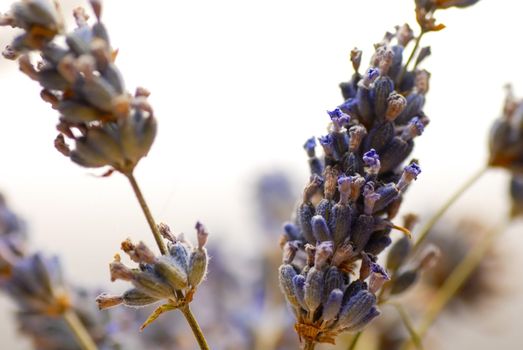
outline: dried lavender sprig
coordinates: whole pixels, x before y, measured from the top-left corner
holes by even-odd
[[[101,20],[102,5],[98,0],[90,1],[97,21],[89,26],[89,17],[81,7],[74,10],[77,27],[73,32],[65,33],[59,12],[51,3],[44,0],[29,0],[24,2],[14,4],[11,13],[4,16],[0,24],[9,25],[22,28],[25,32],[16,38],[4,53],[5,58],[18,59],[21,70],[32,79],[39,82],[42,87],[41,98],[61,113],[55,147],[63,154],[79,165],[90,168],[110,167],[110,171],[117,171],[128,177],[161,252],[165,253],[166,249],[143,197],[133,176],[133,171],[142,157],[146,156],[155,138],[156,132],[156,121],[153,110],[147,100],[150,93],[145,88],[138,88],[133,96],[127,92],[120,72],[114,63],[116,52],[111,47],[107,30]],[[40,53],[42,60],[36,68],[32,65],[29,55],[32,51]],[[58,43],[63,33],[67,47]]]
[[[375,262],[377,257],[390,243],[390,230],[398,227],[391,222],[397,213],[406,189],[422,170],[415,160],[405,167],[401,166],[413,149],[413,139],[421,134],[429,121],[422,109],[429,86],[430,73],[416,68],[428,53],[428,48],[419,53],[414,70],[410,71],[408,66],[417,51],[403,64],[403,50],[413,36],[408,26],[397,27],[396,34],[387,33],[382,41],[375,45],[376,50],[366,72],[360,75],[361,51],[353,50],[351,58],[355,72],[350,82],[340,84],[345,102],[329,114],[332,122],[328,135],[318,138],[324,152],[324,160],[319,160],[315,153],[315,142],[308,140],[305,144],[311,170],[311,179],[304,191],[303,199],[297,210],[293,231],[286,228],[283,264],[280,268],[280,285],[298,320],[295,327],[307,350],[319,342],[334,342],[337,335],[344,331],[358,332],[379,314],[375,294],[389,278],[387,272]],[[433,13],[440,5],[433,2],[427,9],[417,2],[417,18],[423,32],[434,31],[444,28],[435,24]],[[359,263],[359,278],[352,282],[348,273],[353,273]],[[336,299],[340,292],[343,298]],[[407,229],[400,230],[409,234]]]
[[[164,240],[167,241],[168,254],[157,256],[142,242],[135,244],[128,240],[122,242],[121,249],[129,256],[131,260],[139,264],[139,269],[130,269],[122,263],[119,255],[115,255],[115,260],[110,264],[111,280],[126,280],[133,284],[133,288],[120,295],[101,294],[96,300],[100,309],[105,309],[120,305],[131,307],[141,307],[164,301],[142,325],[142,330],[154,321],[163,313],[170,310],[179,309],[184,315],[195,334],[203,334],[190,309],[189,305],[198,286],[204,279],[207,272],[208,255],[205,246],[208,234],[203,225],[198,222],[196,226],[198,244],[195,248],[182,235],[174,236],[167,225],[161,224],[159,228]],[[197,338],[201,349],[209,349],[204,336]]]
[[[96,18],[96,23],[90,27],[88,23],[89,16],[79,7],[74,13],[78,28],[73,32],[65,35],[67,47],[63,47],[54,40],[65,31],[58,9],[46,0],[28,0],[14,4],[11,13],[0,18],[0,25],[10,25],[24,30],[3,53],[6,58],[15,59],[19,57],[20,69],[32,79],[38,81],[44,89],[41,94],[42,99],[50,104],[62,114],[58,128],[60,133],[55,141],[55,147],[74,162],[82,166],[91,168],[110,167],[108,174],[116,170],[128,178],[162,254],[166,254],[167,250],[144,198],[133,175],[133,171],[140,159],[148,153],[156,134],[156,123],[153,111],[147,100],[149,92],[142,88],[138,88],[133,96],[126,91],[119,71],[113,63],[117,53],[111,49],[108,33],[100,19],[102,10],[101,1],[91,0],[91,5]],[[36,68],[32,65],[28,52],[40,52],[43,60]],[[198,342],[206,345],[199,327],[192,327]],[[188,307],[184,313],[191,326],[196,322]]]

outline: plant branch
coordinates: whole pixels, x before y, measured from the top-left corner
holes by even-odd
[[[192,313],[190,309],[189,304],[187,304],[179,308],[185,317],[188,323],[191,328],[196,339],[199,345],[201,350],[210,350],[209,346],[199,325],[196,319]]]
[[[404,76],[407,71],[409,65],[413,59],[420,45],[421,40],[424,35],[427,32],[422,29],[420,33],[416,39],[414,47],[410,55],[397,78],[396,83],[396,84],[400,84]]]
[[[427,331],[444,307],[460,288],[480,263],[497,235],[504,231],[507,225],[505,223],[490,230],[485,236],[473,249],[460,264],[456,267],[443,285],[437,293],[433,300],[434,300],[429,306],[426,312],[418,333],[422,337]]]
[[[148,223],[152,232],[159,249],[162,255],[167,254],[167,248],[162,238],[160,233],[145,199],[137,182],[132,172],[128,174],[125,174],[129,181]]]
[[[359,331],[359,332],[355,334],[352,340],[348,349],[349,350],[355,350],[359,340],[362,334],[362,331]]]
[[[423,346],[420,335],[417,333],[409,316],[404,308],[401,304],[395,303],[390,303],[390,305],[394,306],[397,310],[411,338],[411,340],[414,344],[418,350],[423,350]]]
[[[430,231],[435,224],[446,212],[450,207],[453,204],[459,199],[461,195],[467,191],[475,182],[481,178],[484,173],[489,169],[485,166],[475,173],[464,183],[460,186],[457,190],[438,210],[433,216],[429,218],[422,228],[420,229],[418,238],[413,248],[413,252],[417,251],[430,232]]]
[[[95,350],[99,349],[74,310],[68,309],[63,313],[63,317],[65,321],[73,333],[78,343],[83,350]]]

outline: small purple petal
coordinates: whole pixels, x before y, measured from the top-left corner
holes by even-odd
[[[421,173],[421,169],[419,165],[417,163],[413,162],[404,168],[404,171],[410,175],[414,178],[415,178]]]
[[[380,159],[378,154],[377,153],[374,149],[371,149],[363,155],[363,160],[365,164],[365,165],[370,167],[379,164]]]

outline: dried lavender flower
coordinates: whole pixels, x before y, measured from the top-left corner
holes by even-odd
[[[158,226],[167,244],[168,254],[157,257],[152,252],[143,242],[134,245],[129,239],[122,243],[122,250],[135,262],[139,264],[138,269],[130,269],[122,263],[119,255],[115,255],[115,260],[110,264],[111,280],[122,280],[131,282],[135,286],[121,295],[112,295],[104,293],[98,296],[96,300],[100,309],[107,309],[121,304],[136,308],[160,302],[164,303],[156,310],[142,326],[142,330],[156,319],[161,313],[181,307],[191,302],[196,289],[204,279],[207,273],[208,255],[205,246],[208,234],[204,226],[198,222],[196,226],[198,244],[195,248],[187,241],[181,237],[175,237],[171,232],[168,226],[164,224]]]
[[[523,100],[516,99],[510,84],[507,88],[506,96],[501,117],[496,120],[491,128],[489,146],[490,151],[489,166],[502,167],[507,169],[514,173],[523,173]]]
[[[422,110],[428,88],[429,72],[417,70],[410,71],[402,64],[402,47],[411,40],[412,33],[405,26],[398,29],[398,35],[388,35],[377,47],[369,68],[362,76],[356,71],[351,81],[340,85],[346,101],[328,114],[332,123],[328,134],[318,139],[325,153],[322,160],[314,152],[315,140],[310,138],[305,145],[311,168],[311,181],[304,191],[303,201],[298,205],[295,223],[287,224],[284,239],[284,264],[280,270],[280,285],[297,318],[295,327],[301,339],[310,342],[334,342],[337,335],[344,331],[359,331],[378,314],[375,295],[390,278],[388,272],[376,263],[376,257],[391,243],[390,234],[394,227],[406,233],[410,231],[392,224],[408,186],[420,175],[421,169],[416,161],[403,166],[414,146],[414,139],[421,135],[429,120]],[[355,70],[359,69],[361,53],[354,50],[351,56]],[[396,268],[404,262],[397,259],[389,264]],[[350,278],[360,263],[359,277]],[[417,264],[414,268],[416,276],[420,268]],[[340,303],[338,293],[344,294]],[[406,74],[400,74],[405,68]]]
[[[101,4],[97,1],[91,1],[96,21],[91,25],[85,12],[81,8],[74,11],[77,27],[74,31],[65,33],[59,12],[52,2],[45,0],[28,0],[15,3],[0,25],[10,25],[21,28],[22,32],[4,52],[6,58],[14,59],[18,57],[20,69],[32,79],[40,83],[43,89],[41,97],[61,114],[57,129],[60,132],[55,142],[57,149],[77,164],[90,168],[109,167],[125,174],[130,174],[141,158],[147,154],[154,140],[156,132],[156,122],[153,111],[147,100],[148,94],[143,93],[144,89],[138,88],[134,96],[126,91],[120,72],[114,63],[116,52],[111,48],[106,28],[100,20]],[[30,53],[40,53],[41,59],[37,66],[32,65]],[[65,37],[65,45],[61,44]]]

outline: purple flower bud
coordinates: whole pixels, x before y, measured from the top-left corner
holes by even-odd
[[[404,192],[410,183],[417,178],[417,176],[421,173],[421,169],[419,165],[417,163],[413,162],[412,163],[406,166],[399,181],[397,186],[400,191]]]
[[[332,157],[334,152],[334,140],[332,136],[333,135],[328,134],[324,136],[320,136],[318,139],[325,152],[326,156]]]
[[[303,202],[299,207],[297,213],[297,217],[301,232],[306,242],[315,243],[316,241],[315,236],[314,238],[311,222],[312,217],[315,215],[315,209],[313,205],[308,202]]]
[[[335,289],[339,289],[343,290],[345,283],[344,277],[344,273],[339,270],[336,266],[330,266],[325,273],[324,284],[324,293],[325,291],[324,299],[328,297],[331,292]]]
[[[330,231],[326,221],[323,216],[319,215],[316,215],[312,217],[311,222],[313,233],[317,241],[321,242],[326,241],[328,241],[332,239]]]
[[[370,67],[372,68],[370,68],[368,69],[363,77],[362,82],[363,85],[368,88],[370,85],[372,83],[379,77],[380,73],[379,69]]]
[[[294,290],[294,294],[296,298],[297,301],[304,310],[308,310],[308,308],[305,302],[304,297],[304,290],[306,279],[303,275],[297,275],[293,277],[292,281]]]
[[[358,114],[358,100],[355,98],[348,98],[345,102],[340,105],[339,107],[342,111],[350,116],[353,116]]]
[[[312,137],[308,139],[303,146],[307,153],[309,157],[314,157],[315,155],[315,150],[316,144],[315,137]]]
[[[328,298],[324,305],[322,317],[324,321],[329,321],[335,319],[338,314],[340,310],[343,299],[343,292],[339,289],[333,289],[330,294]]]
[[[349,124],[350,120],[350,116],[349,115],[344,113],[340,108],[336,108],[335,110],[331,111],[327,111],[334,125],[336,130],[338,130],[345,126]]]
[[[365,316],[351,326],[347,328],[347,331],[352,332],[358,332],[365,328],[373,319],[380,315],[380,311],[376,307],[372,307]]]
[[[334,242],[337,246],[341,244],[350,237],[352,212],[351,208],[348,204],[348,198],[346,202],[342,202],[341,193],[340,194],[340,202],[333,206],[330,218],[332,229],[332,234]]]
[[[380,161],[380,157],[374,148],[369,151],[364,153],[363,156],[363,161],[367,167],[375,167],[377,166],[379,169]]]
[[[197,231],[198,249],[201,250],[203,249],[207,241],[209,235],[205,227],[201,222],[197,221],[195,227]]]
[[[376,263],[371,263],[371,271],[369,283],[369,291],[374,294],[381,288],[386,281],[390,280],[390,278],[387,273],[383,267]]]
[[[409,173],[415,179],[421,173],[421,169],[419,165],[416,163],[414,162],[405,167],[405,172]]]
[[[411,240],[407,237],[403,237],[395,242],[390,249],[387,258],[387,263],[386,265],[388,269],[395,271],[401,266],[402,266],[411,250],[412,246]]]
[[[285,237],[286,235],[287,241],[291,241],[298,240],[300,237],[300,232],[298,227],[295,224],[288,222],[283,225],[284,233]]]
[[[406,141],[410,140],[417,136],[419,136],[423,133],[425,126],[419,117],[415,116],[417,117],[412,118],[409,122],[405,129],[403,131],[401,137]]]
[[[316,267],[312,267],[309,271],[307,275],[306,280],[304,287],[304,301],[308,308],[309,312],[313,312],[322,304],[323,288],[324,272]]]
[[[296,275],[296,272],[293,267],[289,264],[285,264],[280,266],[279,271],[279,281],[280,287],[288,302],[292,305],[298,307],[300,306],[296,298],[294,290],[293,279]]]
[[[353,327],[357,325],[363,320],[367,319],[369,314],[371,315],[375,313],[376,297],[372,294],[365,290],[361,290],[350,298],[347,302],[342,308],[339,315],[339,326],[344,328],[348,328]]]

